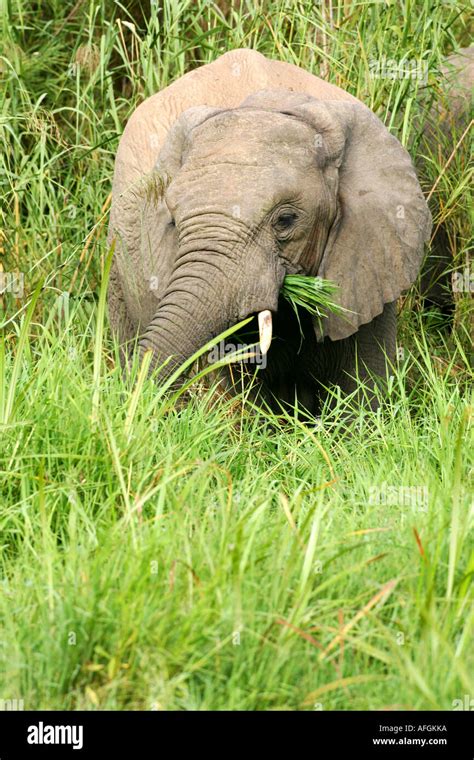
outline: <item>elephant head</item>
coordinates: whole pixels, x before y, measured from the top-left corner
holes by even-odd
[[[430,226],[430,217],[408,153],[366,106],[348,101],[325,101],[283,90],[256,92],[235,109],[192,107],[176,120],[160,153],[156,169],[167,182],[158,204],[162,238],[170,247],[170,268],[153,317],[141,337],[141,350],[153,349],[153,366],[173,357],[165,372],[188,357],[204,343],[247,315],[265,312],[262,341],[267,349],[272,315],[278,310],[279,292],[286,273],[318,274],[339,284],[339,303],[348,311],[341,315],[330,315],[321,325],[313,324],[318,339],[343,340],[380,314],[417,276]]]

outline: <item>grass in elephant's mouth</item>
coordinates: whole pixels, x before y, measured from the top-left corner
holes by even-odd
[[[287,275],[284,280],[281,290],[281,294],[292,306],[296,313],[299,306],[304,308],[313,315],[321,318],[326,316],[329,311],[340,314],[346,310],[335,302],[334,298],[338,291],[338,287],[336,283],[319,277],[315,277],[300,275]]]
[[[286,275],[280,293],[286,299],[293,309],[299,322],[299,308],[303,308],[313,317],[319,321],[328,316],[329,311],[335,314],[342,314],[347,311],[335,301],[339,289],[336,283],[318,276],[314,277],[301,275]]]

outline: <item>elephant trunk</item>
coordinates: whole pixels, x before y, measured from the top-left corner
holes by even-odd
[[[222,250],[192,250],[178,250],[177,267],[155,315],[140,342],[140,353],[150,349],[153,353],[150,367],[151,371],[168,360],[160,372],[159,379],[163,380],[207,342],[251,313],[259,313],[260,340],[262,353],[267,353],[271,340],[271,311],[277,311],[279,291],[282,279],[275,276],[275,271],[257,276],[254,271],[249,274],[241,260],[224,255]]]
[[[201,274],[193,274],[191,270],[174,278],[153,318],[140,342],[141,352],[151,349],[153,353],[150,368],[154,369],[169,359],[160,372],[160,379],[165,379],[180,365],[216,334],[225,329],[228,319],[212,288],[202,280],[202,266]]]

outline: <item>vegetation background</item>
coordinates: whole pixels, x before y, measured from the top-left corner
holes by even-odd
[[[195,383],[186,406],[156,389],[135,366],[132,378],[123,379],[105,317],[106,229],[115,149],[124,125],[139,102],[183,74],[235,47],[249,47],[301,66],[351,92],[373,109],[419,161],[421,127],[432,100],[440,97],[442,57],[471,42],[469,3],[431,0],[309,2],[305,0],[116,2],[109,0],[0,0],[1,271],[24,275],[0,297],[2,328],[0,348],[0,615],[0,699],[23,699],[25,709],[457,709],[474,696],[472,448],[469,437],[472,408],[472,298],[468,287],[456,293],[453,319],[423,308],[415,286],[401,302],[399,360],[386,400],[377,414],[359,413],[350,432],[341,424],[347,401],[309,426],[288,414],[277,418],[251,410],[244,395],[230,401]],[[454,271],[469,274],[469,171],[465,139],[445,164],[453,145],[443,145],[426,159],[422,180],[437,223],[446,224]],[[373,66],[384,59],[422,63],[427,78],[375,78]]]

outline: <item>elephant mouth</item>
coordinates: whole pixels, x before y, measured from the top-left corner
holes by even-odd
[[[294,363],[299,363],[306,348],[314,343],[315,339],[312,323],[307,314],[301,314],[297,316],[284,297],[280,297],[277,311],[266,310],[250,312],[247,316],[253,318],[249,324],[232,334],[225,342],[225,351],[228,355],[237,350],[242,351],[248,346],[249,352],[246,358],[236,363],[240,364],[245,373],[255,375],[252,369],[258,369],[257,375],[263,384],[273,384],[273,379],[279,376],[283,368],[290,369]]]
[[[249,326],[249,330],[239,336],[248,340],[248,343],[240,345],[240,349],[249,344],[255,345],[261,358],[265,358],[271,346],[273,335],[273,319],[272,312],[268,309],[255,312],[251,312],[244,319],[248,317],[253,318],[253,323]],[[258,334],[256,331],[256,325],[258,325]]]
[[[296,315],[286,299],[280,297],[277,309],[270,312],[266,310],[250,312],[247,316],[253,317],[250,323],[232,334],[221,348],[229,362],[222,379],[222,388],[227,390],[231,395],[244,393],[246,398],[276,413],[281,411],[282,406],[291,408],[294,404],[297,395],[300,408],[312,413],[316,413],[317,393],[308,363],[308,355],[314,354],[316,341],[312,323],[307,313]],[[249,349],[244,359],[234,361],[231,354],[240,350]]]
[[[217,379],[222,390],[232,396],[244,393],[244,397],[278,414],[282,408],[293,409],[297,399],[298,416],[319,413],[321,393],[316,379],[318,368],[314,363],[320,353],[310,315],[304,310],[297,315],[284,297],[279,297],[278,309],[248,312],[246,316],[252,318],[249,323],[215,346],[200,365],[200,369],[224,360],[226,366],[217,374],[211,373],[210,382]]]
[[[244,317],[239,317],[238,321],[250,319],[249,323],[235,331],[211,350],[208,355],[207,360],[211,365],[215,361],[225,360],[233,367],[239,365],[247,374],[253,367],[260,370],[266,367],[272,349],[273,331],[273,316],[270,310],[248,312]],[[228,323],[228,327],[232,327],[237,322],[232,321]]]

